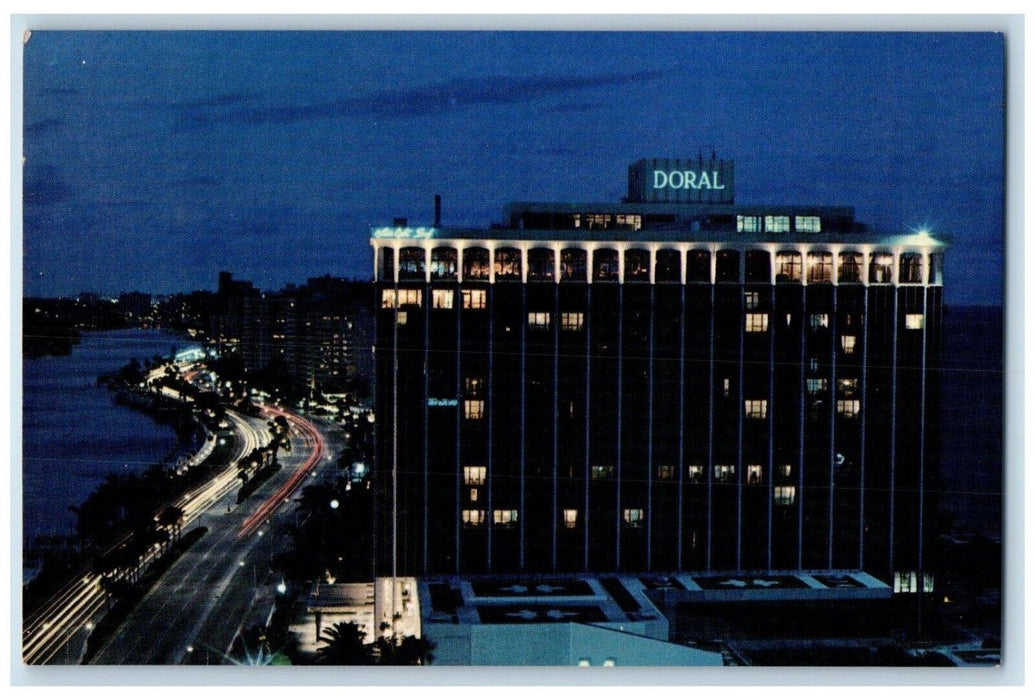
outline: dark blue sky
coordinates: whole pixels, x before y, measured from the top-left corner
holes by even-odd
[[[615,201],[625,194],[627,165],[641,156],[694,157],[702,147],[737,161],[737,202],[854,205],[858,219],[889,233],[925,227],[954,241],[946,261],[949,303],[1000,303],[1002,293],[1004,61],[1001,35],[928,33],[419,33],[199,32],[35,32],[24,49],[24,278],[26,295],[68,295],[88,290],[112,294],[136,289],[159,293],[214,287],[220,269],[269,289],[320,274],[370,276],[369,228],[399,216],[430,223],[435,192],[443,195],[443,225],[485,226],[498,219],[510,200]]]

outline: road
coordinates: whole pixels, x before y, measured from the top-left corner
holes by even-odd
[[[106,597],[100,587],[100,577],[84,569],[74,580],[67,584],[45,605],[25,619],[23,627],[23,660],[28,664],[77,663],[86,636],[103,611]],[[269,431],[264,421],[249,419],[232,412],[227,412],[228,418],[235,427],[235,444],[227,467],[211,480],[182,496],[175,504],[184,511],[183,530],[188,529],[195,518],[222,499],[236,487],[236,462],[257,447],[269,441]]]
[[[312,423],[272,408],[267,415],[286,415],[290,425],[291,452],[278,456],[283,468],[240,505],[235,505],[233,494],[209,506],[198,518],[209,531],[172,565],[93,659],[92,664],[141,664],[222,663],[231,660],[225,655],[262,586],[276,586],[269,572],[271,559],[282,543],[274,541],[283,535],[283,520],[291,514],[276,515],[291,499],[291,495],[319,470],[332,464],[325,439]]]

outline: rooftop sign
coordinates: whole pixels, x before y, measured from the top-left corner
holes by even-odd
[[[734,166],[732,161],[712,159],[643,159],[629,166],[628,201],[634,202],[704,203],[709,204],[724,203],[733,204]]]
[[[436,229],[431,227],[381,227],[372,230],[372,238],[395,238],[418,239],[430,239],[435,237]]]

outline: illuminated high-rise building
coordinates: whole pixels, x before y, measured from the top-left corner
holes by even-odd
[[[846,206],[756,206],[733,203],[733,162],[713,159],[646,159],[630,165],[628,198],[612,204],[512,203],[505,224],[477,230],[400,225],[375,229],[377,474],[379,567],[403,574],[641,571],[746,572],[864,570],[900,591],[923,587],[934,472],[938,463],[938,364],[941,332],[943,242],[923,232],[889,235],[870,232]]]

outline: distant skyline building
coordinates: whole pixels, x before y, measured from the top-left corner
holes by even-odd
[[[845,206],[735,204],[734,163],[713,158],[645,159],[630,165],[628,195],[621,203],[513,203],[503,224],[480,230],[397,225],[372,229],[377,312],[375,335],[379,573],[420,576],[465,573],[866,571],[901,593],[932,589],[927,548],[932,540],[933,490],[939,460],[938,417],[944,242],[924,232],[876,236]]]

